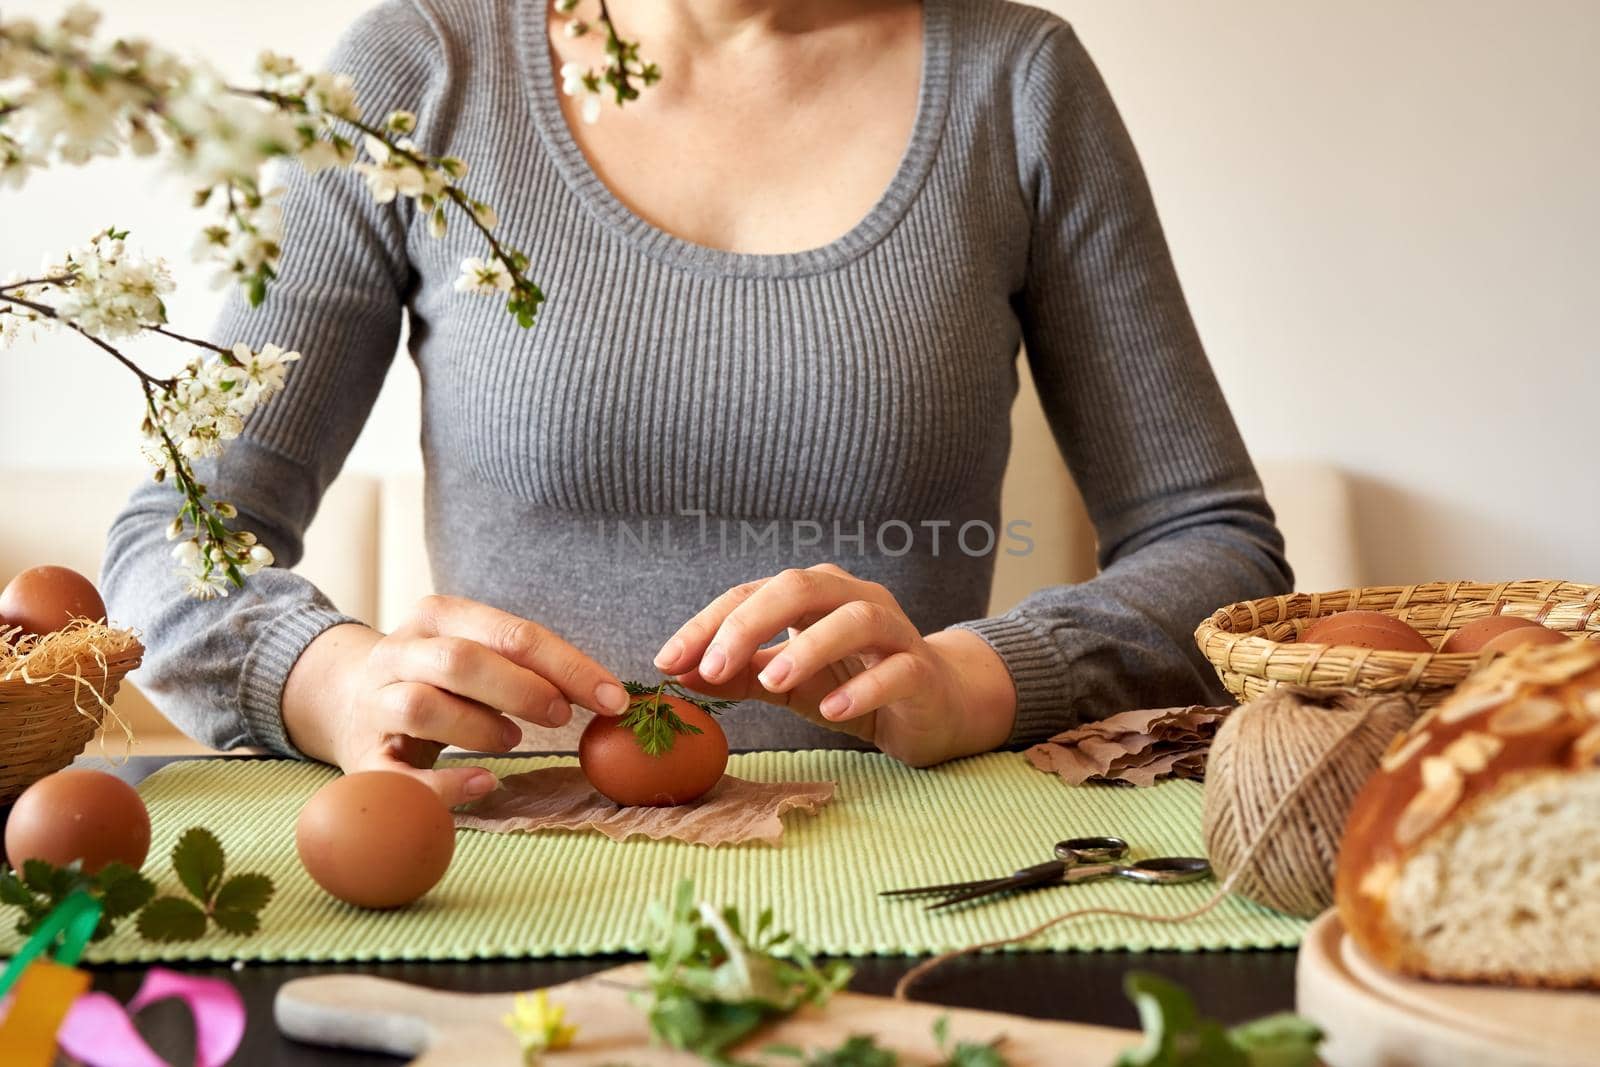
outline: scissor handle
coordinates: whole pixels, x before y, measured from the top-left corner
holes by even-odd
[[[1096,863],[1119,859],[1127,854],[1129,846],[1125,840],[1112,836],[1096,836],[1072,838],[1058,842],[1054,847],[1054,853],[1061,860],[1078,863]]]
[[[1202,858],[1180,857],[1166,857],[1141,860],[1130,864],[1112,862],[1079,865],[1068,868],[1062,876],[1062,881],[1072,884],[1108,877],[1115,877],[1148,884],[1176,884],[1198,881],[1211,877],[1213,871],[1208,861]]]
[[[1141,860],[1123,867],[1115,872],[1116,876],[1130,880],[1154,884],[1177,884],[1203,880],[1212,877],[1212,867],[1207,859],[1195,857],[1163,857]]]

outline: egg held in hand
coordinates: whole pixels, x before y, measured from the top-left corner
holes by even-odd
[[[724,777],[729,753],[726,736],[712,714],[686,698],[654,690],[635,697],[626,714],[617,717],[596,715],[579,740],[579,764],[595,790],[622,806],[672,806],[690,803],[711,790]]]
[[[101,622],[105,617],[104,604],[95,586],[84,576],[68,568],[57,566],[38,566],[19,573],[0,592],[0,630],[19,626],[25,635],[46,635],[62,629],[75,617]]]
[[[296,843],[301,862],[312,879],[335,898],[359,907],[375,909],[396,908],[411,903],[431,890],[443,877],[453,856],[455,833],[453,817],[437,794],[421,781],[398,772],[374,771],[347,774],[320,789],[304,806],[296,824]]]
[[[38,780],[18,798],[7,821],[5,831],[5,854],[12,867],[20,871],[28,859],[38,859],[60,868],[79,861],[85,873],[95,874],[114,861],[137,870],[146,860],[151,840],[151,825],[146,807],[134,787],[109,774],[93,770],[65,769]]]

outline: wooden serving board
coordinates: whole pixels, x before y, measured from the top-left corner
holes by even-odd
[[[523,1058],[517,1041],[501,1020],[513,1009],[513,994],[469,994],[440,991],[367,976],[332,975],[297,979],[285,984],[276,995],[275,1019],[282,1034],[302,1042],[410,1056],[413,1067],[471,1064],[475,1067],[523,1067]],[[940,1016],[949,1016],[951,1038],[986,1042],[1004,1034],[1004,1050],[1011,1064],[1062,1067],[1110,1067],[1120,1051],[1138,1044],[1139,1034],[1129,1031],[956,1008],[843,992],[834,997],[824,1010],[807,1009],[758,1033],[738,1054],[752,1057],[768,1044],[783,1043],[808,1049],[834,1046],[852,1034],[871,1034],[914,1064],[937,1062],[931,1027]],[[551,1002],[565,1006],[567,1020],[579,1027],[573,1047],[541,1057],[545,1067],[595,1067],[623,1062],[640,1067],[697,1067],[700,1058],[652,1045],[643,1010],[632,1001],[630,992],[643,981],[643,966],[632,964],[549,988]]]
[[[1540,990],[1434,982],[1400,977],[1379,967],[1347,938],[1332,909],[1309,926],[1297,962],[1297,1009],[1328,1032],[1321,1056],[1330,1067],[1588,1067],[1600,1062],[1595,1029],[1600,1025],[1600,992]]]

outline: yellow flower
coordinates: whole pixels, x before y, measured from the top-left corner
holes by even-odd
[[[503,1017],[503,1024],[511,1030],[523,1048],[526,1064],[536,1063],[540,1053],[570,1047],[577,1031],[577,1026],[565,1023],[565,1006],[551,1003],[545,990],[538,990],[530,994],[515,994],[513,1012]]]

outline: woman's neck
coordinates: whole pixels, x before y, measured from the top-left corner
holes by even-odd
[[[628,39],[650,41],[652,53],[689,55],[757,47],[793,36],[891,9],[915,4],[913,0],[608,0],[608,9],[621,35]]]

